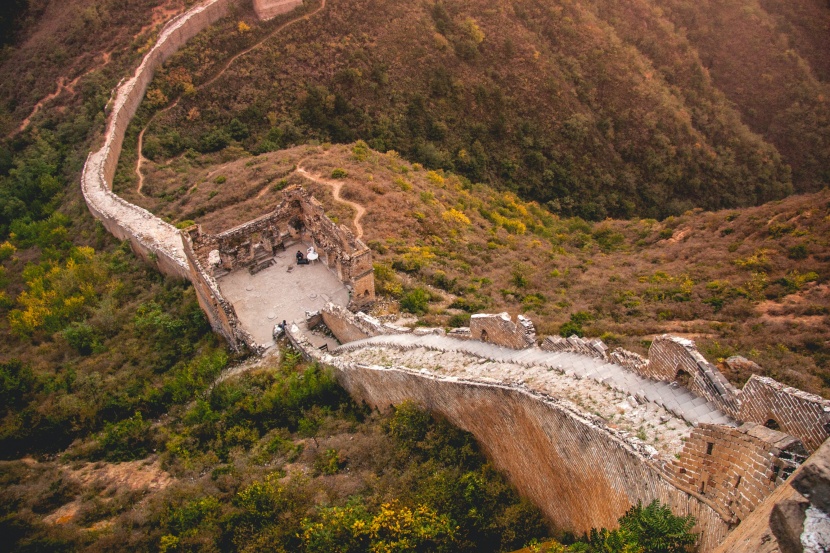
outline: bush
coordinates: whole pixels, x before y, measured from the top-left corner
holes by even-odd
[[[427,291],[421,288],[416,288],[403,296],[400,301],[401,308],[406,311],[413,314],[420,315],[426,314],[428,311],[429,295]]]
[[[151,443],[149,432],[150,428],[150,423],[144,420],[140,412],[136,412],[133,417],[116,423],[107,424],[100,436],[98,441],[104,457],[108,461],[117,462],[141,459],[148,455]]]
[[[575,335],[581,337],[583,336],[583,331],[582,326],[572,321],[568,321],[560,326],[559,335],[566,338]]]
[[[337,179],[341,179],[346,177],[348,174],[346,171],[340,168],[335,168],[331,173],[331,178]]]
[[[96,330],[86,322],[75,322],[64,329],[62,333],[68,344],[82,355],[89,355],[94,351],[99,351],[101,348],[100,338]]]
[[[788,258],[795,260],[802,260],[807,258],[809,254],[807,247],[803,244],[799,244],[788,248]]]

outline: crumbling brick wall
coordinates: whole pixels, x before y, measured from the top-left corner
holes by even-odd
[[[601,339],[584,339],[577,336],[573,336],[566,338],[559,336],[548,336],[542,343],[540,348],[546,351],[559,352],[571,352],[589,356],[608,361],[607,347]]]
[[[536,338],[535,329],[532,322],[526,317],[518,315],[516,324],[511,319],[507,312],[498,314],[473,314],[470,321],[470,330],[472,339],[479,340],[514,349],[522,349],[534,346]]]
[[[773,427],[777,426],[780,430],[800,439],[809,451],[815,451],[828,437],[828,426],[830,422],[830,401],[794,388],[788,387],[770,378],[753,375],[744,386],[740,395],[741,406],[738,415],[739,419]]]
[[[649,363],[642,368],[645,372],[644,376],[665,381],[677,381],[694,393],[715,403],[725,412],[734,417],[738,416],[738,392],[726,379],[715,366],[710,363],[699,353],[693,341],[669,335],[663,335],[654,339],[648,353]]]
[[[361,312],[354,313],[329,301],[324,307],[321,312],[322,321],[342,345],[344,344],[372,336],[394,334],[401,334],[410,333],[411,329],[382,322],[371,316]]]
[[[685,444],[678,460],[672,462],[666,467],[675,484],[713,505],[724,518],[736,522],[743,519],[795,470],[808,454],[802,443],[792,436],[752,423],[746,423],[738,428],[709,424],[702,424],[692,432]]]
[[[350,308],[360,309],[372,304],[375,299],[374,279],[371,250],[346,227],[337,225],[326,216],[322,204],[300,186],[293,186],[284,191],[283,200],[272,212],[215,235],[201,232],[191,233],[194,249],[203,267],[213,271],[220,268],[225,271],[232,271],[244,267],[251,267],[262,257],[266,258],[300,240],[310,241],[318,252],[320,261],[335,273],[341,281],[347,285],[351,294]],[[213,266],[210,259],[212,251],[218,253],[219,266]]]

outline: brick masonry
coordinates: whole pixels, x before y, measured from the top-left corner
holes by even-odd
[[[647,371],[652,379],[668,381],[678,381],[695,394],[714,402],[725,412],[735,417],[738,411],[737,391],[726,379],[715,366],[710,363],[698,352],[693,341],[668,335],[663,335],[654,339],[649,349]]]
[[[517,316],[517,322],[513,322],[507,313],[498,314],[473,314],[470,321],[470,332],[473,339],[484,341],[515,349],[522,349],[534,346],[536,341],[535,329],[530,319],[521,315]]]
[[[745,518],[750,513],[805,460],[808,454],[802,443],[794,437],[750,422],[736,428],[721,425],[703,424],[694,429],[685,444],[679,458],[671,462],[666,468],[674,483],[712,505],[725,519],[735,523]]]
[[[810,452],[815,450],[828,438],[828,424],[830,424],[830,402],[820,397],[782,384],[770,378],[753,375],[744,386],[740,396],[741,405],[738,417],[743,420],[776,427],[785,432],[800,439]]]

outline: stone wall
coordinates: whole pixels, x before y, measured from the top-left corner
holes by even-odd
[[[745,518],[806,459],[808,454],[801,442],[789,435],[752,423],[747,423],[738,428],[708,424],[702,424],[693,430],[686,442],[678,459],[670,463],[667,468],[677,485],[711,504],[725,519],[737,522]]]
[[[536,339],[535,329],[532,322],[526,317],[518,315],[516,324],[512,321],[508,313],[498,314],[476,314],[471,316],[470,325],[471,338],[514,349],[522,349],[534,346]]]
[[[733,531],[717,549],[716,553],[816,553],[830,550],[830,463],[830,442],[826,441],[792,476],[787,485],[781,486],[774,492]]]
[[[725,412],[734,417],[738,416],[738,392],[726,379],[715,366],[708,362],[697,350],[693,341],[669,335],[662,335],[653,340],[648,355],[649,363],[643,368],[647,377],[665,381],[676,381],[697,395],[715,403]]]
[[[303,0],[253,0],[253,6],[259,20],[268,20],[278,15],[286,13],[303,4]]]
[[[625,368],[640,375],[646,375],[647,371],[648,360],[637,353],[631,352],[622,348],[617,348],[609,354],[609,361]]]
[[[347,343],[370,337],[376,335],[364,327],[351,312],[339,306],[329,303],[324,308],[321,313],[323,322],[337,339],[341,343]]]
[[[200,232],[199,227],[194,225],[181,234],[184,252],[188,262],[189,272],[189,277],[194,287],[200,306],[205,313],[214,331],[222,335],[226,339],[233,350],[239,351],[246,347],[251,353],[260,353],[263,349],[261,345],[257,344],[252,336],[240,326],[235,310],[230,302],[225,300],[214,278],[205,269],[196,255],[193,248],[192,238]]]
[[[119,239],[129,241],[135,253],[167,275],[185,279],[189,279],[189,270],[180,235],[176,229],[144,209],[125,201],[111,192],[113,178],[119,159],[125,132],[140,103],[156,69],[188,40],[209,25],[226,14],[229,7],[235,0],[207,0],[169,22],[164,28],[155,44],[142,60],[133,77],[121,83],[115,91],[103,145],[98,151],[90,153],[85,164],[81,179],[82,192],[92,214],[99,219],[107,230]]]
[[[363,312],[354,313],[340,306],[328,302],[321,312],[322,321],[342,345],[344,344],[372,336],[394,334],[405,334],[413,331],[410,329],[383,322]],[[424,330],[431,334],[439,329],[415,329]]]
[[[533,501],[556,526],[583,533],[593,527],[613,527],[620,516],[637,501],[649,502],[657,499],[670,506],[676,514],[693,514],[698,521],[697,531],[702,532],[700,552],[710,551],[724,538],[730,526],[711,506],[674,485],[645,451],[609,429],[600,421],[571,408],[563,402],[519,388],[436,377],[405,370],[356,365],[338,366],[335,358],[308,347],[302,349],[308,357],[334,366],[338,380],[355,399],[381,409],[406,400],[415,401],[431,411],[445,416],[454,424],[472,433],[495,466],[506,474],[522,495]],[[305,341],[294,326],[289,334],[293,342],[302,348]]]
[[[742,420],[778,428],[787,433],[800,439],[808,450],[815,451],[828,437],[828,425],[830,425],[830,401],[794,388],[788,387],[770,378],[753,375],[744,386],[740,395],[741,406],[738,417]]]

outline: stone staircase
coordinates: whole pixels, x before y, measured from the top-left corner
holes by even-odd
[[[437,351],[454,352],[502,363],[510,363],[522,366],[543,366],[577,379],[589,378],[613,389],[634,397],[640,402],[648,402],[656,404],[691,424],[710,423],[737,426],[736,421],[718,409],[715,404],[693,394],[678,384],[651,380],[640,376],[618,365],[585,355],[563,352],[550,352],[535,348],[516,350],[474,340],[459,340],[439,335],[398,334],[376,336],[344,344],[333,351],[334,356],[369,347],[386,347],[406,350],[420,348]]]
[[[254,275],[267,268],[272,266],[276,263],[273,254],[261,247],[257,247],[254,257],[248,265],[249,274]]]

